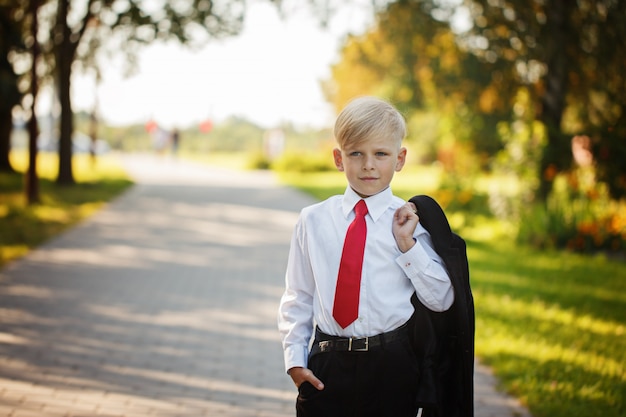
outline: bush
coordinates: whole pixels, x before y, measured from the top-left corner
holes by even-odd
[[[611,200],[607,188],[602,184],[596,184],[592,187],[581,186],[581,171],[562,175],[555,179],[553,188],[545,204],[535,204],[522,211],[518,240],[542,248],[566,248],[574,251],[590,253],[600,251],[622,253],[626,250],[626,201]]]
[[[295,152],[286,152],[272,162],[271,167],[274,170],[280,172],[294,172],[307,173],[331,171],[336,170],[331,158],[327,155],[322,155],[321,153],[305,152],[293,153]]]
[[[266,170],[270,168],[271,164],[270,160],[267,157],[263,152],[258,152],[250,155],[246,163],[246,168],[254,170]]]

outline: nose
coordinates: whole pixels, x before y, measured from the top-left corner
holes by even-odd
[[[374,168],[374,157],[372,156],[365,156],[363,163],[363,170],[370,170]]]

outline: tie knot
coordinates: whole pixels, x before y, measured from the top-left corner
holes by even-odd
[[[363,217],[368,213],[368,209],[366,204],[364,200],[360,200],[356,205],[354,209],[357,216],[361,216]]]

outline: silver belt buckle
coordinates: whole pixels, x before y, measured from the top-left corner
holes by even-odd
[[[356,351],[354,352],[361,351],[368,351],[369,349],[369,337],[366,337],[361,339],[355,339],[351,337],[350,336],[349,341],[348,351]],[[365,342],[365,346],[362,348],[352,348],[352,344],[353,340],[361,340],[364,339]]]
[[[319,346],[321,352],[325,352],[330,349],[329,348],[330,342],[328,341],[322,341],[318,343],[318,347]]]

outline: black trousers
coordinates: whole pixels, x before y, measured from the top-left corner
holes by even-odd
[[[416,357],[407,338],[401,338],[365,352],[356,352],[336,351],[315,353],[310,356],[308,366],[325,385],[323,390],[319,391],[310,384],[305,382],[299,388],[299,393],[296,404],[297,417],[416,417],[418,410],[416,402],[419,373]]]

